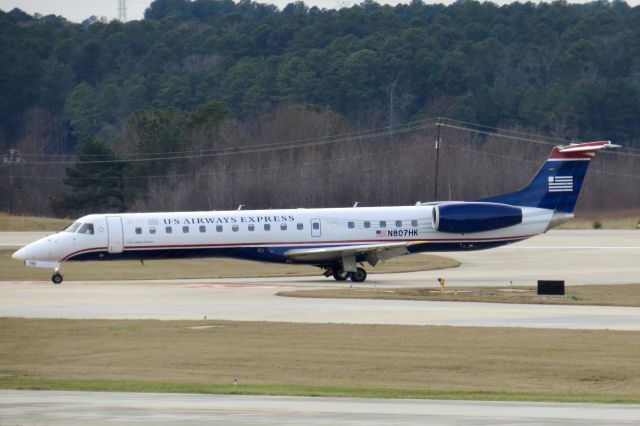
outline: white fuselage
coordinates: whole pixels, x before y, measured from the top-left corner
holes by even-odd
[[[552,210],[522,207],[522,223],[497,230],[464,234],[439,232],[434,229],[432,219],[432,204],[397,207],[372,207],[304,209],[214,211],[150,213],[94,214],[77,219],[75,229],[57,233],[30,244],[14,254],[14,258],[30,261],[57,262],[80,260],[144,259],[164,257],[201,257],[226,256],[269,261],[290,262],[282,253],[295,248],[341,246],[411,241],[416,243],[409,252],[471,250],[493,247],[521,240],[545,232],[553,216]],[[91,233],[85,225],[90,224]]]

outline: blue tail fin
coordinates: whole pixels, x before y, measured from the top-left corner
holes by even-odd
[[[549,157],[538,173],[526,187],[516,192],[485,198],[477,201],[500,203],[519,206],[544,208],[564,213],[573,213],[584,178],[590,161],[598,150],[617,146],[608,141],[602,141],[554,147]]]

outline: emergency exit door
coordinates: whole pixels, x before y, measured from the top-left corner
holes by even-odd
[[[318,218],[314,219],[311,219],[311,236],[314,237],[320,237],[321,235],[321,220]]]

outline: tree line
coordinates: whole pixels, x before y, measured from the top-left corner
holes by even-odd
[[[89,158],[143,160],[148,154],[242,149],[250,145],[335,136],[364,129],[387,128],[436,116],[570,139],[612,139],[633,148],[640,145],[640,9],[619,1],[601,1],[578,5],[564,2],[496,4],[462,0],[446,7],[414,1],[406,5],[388,6],[369,1],[337,10],[310,8],[300,1],[280,9],[248,0],[155,0],[140,21],[103,23],[92,18],[78,25],[56,16],[31,16],[17,9],[0,14],[0,151],[18,148],[26,162],[12,166],[22,189],[34,195],[33,200],[21,200],[16,207],[20,212],[70,214],[72,210],[170,208],[228,208],[252,198],[257,206],[341,204],[353,201],[396,203],[429,197],[408,181],[434,164],[430,150],[431,138],[418,143],[415,135],[386,135],[359,141],[350,140],[298,149],[168,160],[86,163]],[[320,182],[317,190],[300,189],[300,199],[278,179],[285,177],[296,184]],[[390,164],[386,182],[369,179],[379,164]],[[445,194],[458,198],[474,192],[452,185]],[[451,147],[473,143],[459,130]],[[513,142],[515,157],[531,149]],[[636,163],[631,160],[625,175],[637,175]],[[0,185],[3,195],[11,191],[6,179]],[[626,193],[621,199],[638,201],[637,194]],[[475,151],[491,150],[485,139]],[[295,164],[307,165],[288,174]],[[169,190],[175,198],[161,197]]]

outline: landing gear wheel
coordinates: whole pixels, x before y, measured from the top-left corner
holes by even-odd
[[[347,280],[349,273],[345,272],[341,269],[334,269],[333,274],[332,274],[334,279],[337,281],[343,281]]]
[[[350,277],[353,282],[364,282],[366,279],[367,275],[366,271],[362,268],[357,268],[356,272],[351,273],[351,277]]]
[[[57,272],[53,274],[51,278],[52,283],[58,285],[56,284],[61,284],[63,280],[63,276],[59,273],[57,273]]]

